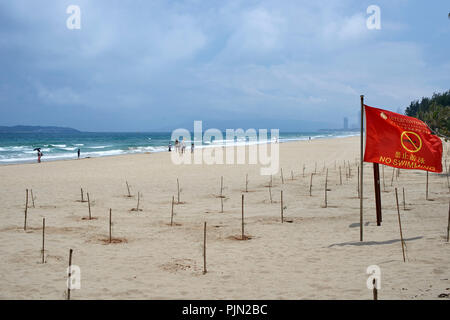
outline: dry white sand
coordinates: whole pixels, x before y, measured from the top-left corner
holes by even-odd
[[[365,181],[364,242],[359,242],[359,200],[357,196],[356,159],[359,155],[359,137],[339,139],[305,141],[280,144],[280,160],[284,173],[284,185],[278,175],[274,177],[273,195],[274,203],[270,203],[267,185],[270,177],[259,175],[259,165],[173,165],[168,153],[130,155],[114,157],[1,166],[0,217],[0,299],[63,299],[66,291],[66,271],[70,247],[74,250],[73,263],[81,268],[81,289],[72,291],[72,299],[372,299],[372,291],[366,288],[367,266],[378,265],[381,269],[380,299],[438,299],[439,294],[450,293],[450,244],[445,242],[449,205],[449,192],[445,174],[430,174],[430,201],[425,200],[426,173],[422,171],[402,170],[391,186],[392,168],[385,167],[386,191],[382,192],[383,226],[376,227],[372,164],[365,164]],[[399,187],[401,204],[403,186],[406,193],[407,210],[400,210],[407,249],[407,263],[403,262],[395,200],[394,187]],[[245,230],[252,240],[240,241],[232,238],[241,234],[241,201],[247,172],[249,177],[249,192],[245,194]],[[35,207],[28,208],[28,230],[23,231],[25,188],[32,189],[35,197]],[[170,227],[171,198],[177,195],[177,176],[181,186],[181,204],[175,205],[175,226]],[[84,220],[88,215],[87,203],[80,203],[80,186],[91,194],[93,220]],[[46,217],[46,264],[41,264],[41,229],[42,217]],[[113,237],[121,239],[123,243],[105,244],[108,234],[109,208],[113,210]],[[132,195],[142,192],[141,212],[129,211],[136,206],[136,197],[127,198],[125,181],[130,182]],[[207,221],[207,274],[203,275],[203,221]],[[324,162],[329,171],[328,208],[322,208],[324,200]],[[292,222],[280,223],[280,189],[284,192],[285,219]],[[220,214],[220,176],[224,176],[224,212]],[[317,165],[311,198],[309,194],[310,173],[314,171],[315,161]],[[346,179],[343,161],[350,161],[352,178]],[[343,184],[339,185],[339,165],[342,171]],[[306,164],[306,175],[302,178],[302,167]]]

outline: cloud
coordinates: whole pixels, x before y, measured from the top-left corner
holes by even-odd
[[[63,110],[75,120],[80,109],[90,117],[80,118],[84,129],[95,130],[100,127],[95,121],[106,117],[110,120],[102,124],[104,130],[150,130],[168,121],[173,124],[193,118],[214,119],[225,118],[279,119],[319,121],[329,122],[332,127],[344,117],[357,114],[359,95],[363,94],[377,106],[404,107],[413,99],[447,87],[450,80],[448,60],[445,56],[448,32],[432,20],[411,21],[409,15],[420,14],[423,8],[416,9],[408,2],[381,1],[382,30],[367,30],[366,25],[366,4],[354,0],[314,2],[291,0],[281,2],[272,0],[186,1],[59,1],[41,0],[32,2],[19,0],[0,3],[0,79],[2,124],[15,124],[21,113],[33,106],[35,121],[57,123],[66,117],[57,110]],[[67,18],[66,9],[69,4],[81,5],[81,30],[68,30],[65,23]],[[432,34],[432,37],[414,36],[420,33]]]

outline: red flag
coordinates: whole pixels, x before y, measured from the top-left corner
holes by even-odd
[[[366,144],[364,158],[364,162],[373,162],[404,169],[415,169],[436,172],[442,172],[442,144],[441,139],[437,136],[432,134],[428,126],[419,119],[380,109],[364,105],[366,117]]]

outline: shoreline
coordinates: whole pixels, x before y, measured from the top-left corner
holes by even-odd
[[[138,155],[149,155],[165,153],[170,153],[167,149],[166,151],[160,151],[152,152],[148,151],[138,152],[132,152],[115,155],[108,155],[92,157],[80,157],[78,160],[75,155],[74,158],[53,159],[49,160],[45,160],[45,155],[41,159],[41,163],[48,163],[66,161],[75,161],[88,159],[109,158]],[[279,141],[280,144],[292,143],[296,143],[304,141],[309,142],[309,141],[320,140],[345,139],[351,138],[360,136],[356,134],[354,135],[338,136],[318,137],[314,137],[310,140],[306,138],[299,139],[286,141]],[[26,161],[21,161],[5,163],[0,163],[0,167],[7,166],[24,165],[37,164],[37,160],[28,160]],[[204,145],[197,149],[212,148],[233,148],[242,146],[243,145],[234,144],[232,145]],[[266,141],[264,142],[260,142],[254,143],[258,145],[261,144],[271,144],[273,141]],[[186,147],[186,152],[190,152],[190,148]],[[253,144],[245,144],[246,148]],[[173,148],[172,152],[174,152],[174,146],[171,147]]]

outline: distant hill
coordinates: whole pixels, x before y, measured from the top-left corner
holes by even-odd
[[[79,133],[81,132],[75,129],[66,127],[46,126],[30,126],[19,125],[15,126],[0,126],[0,133]]]

